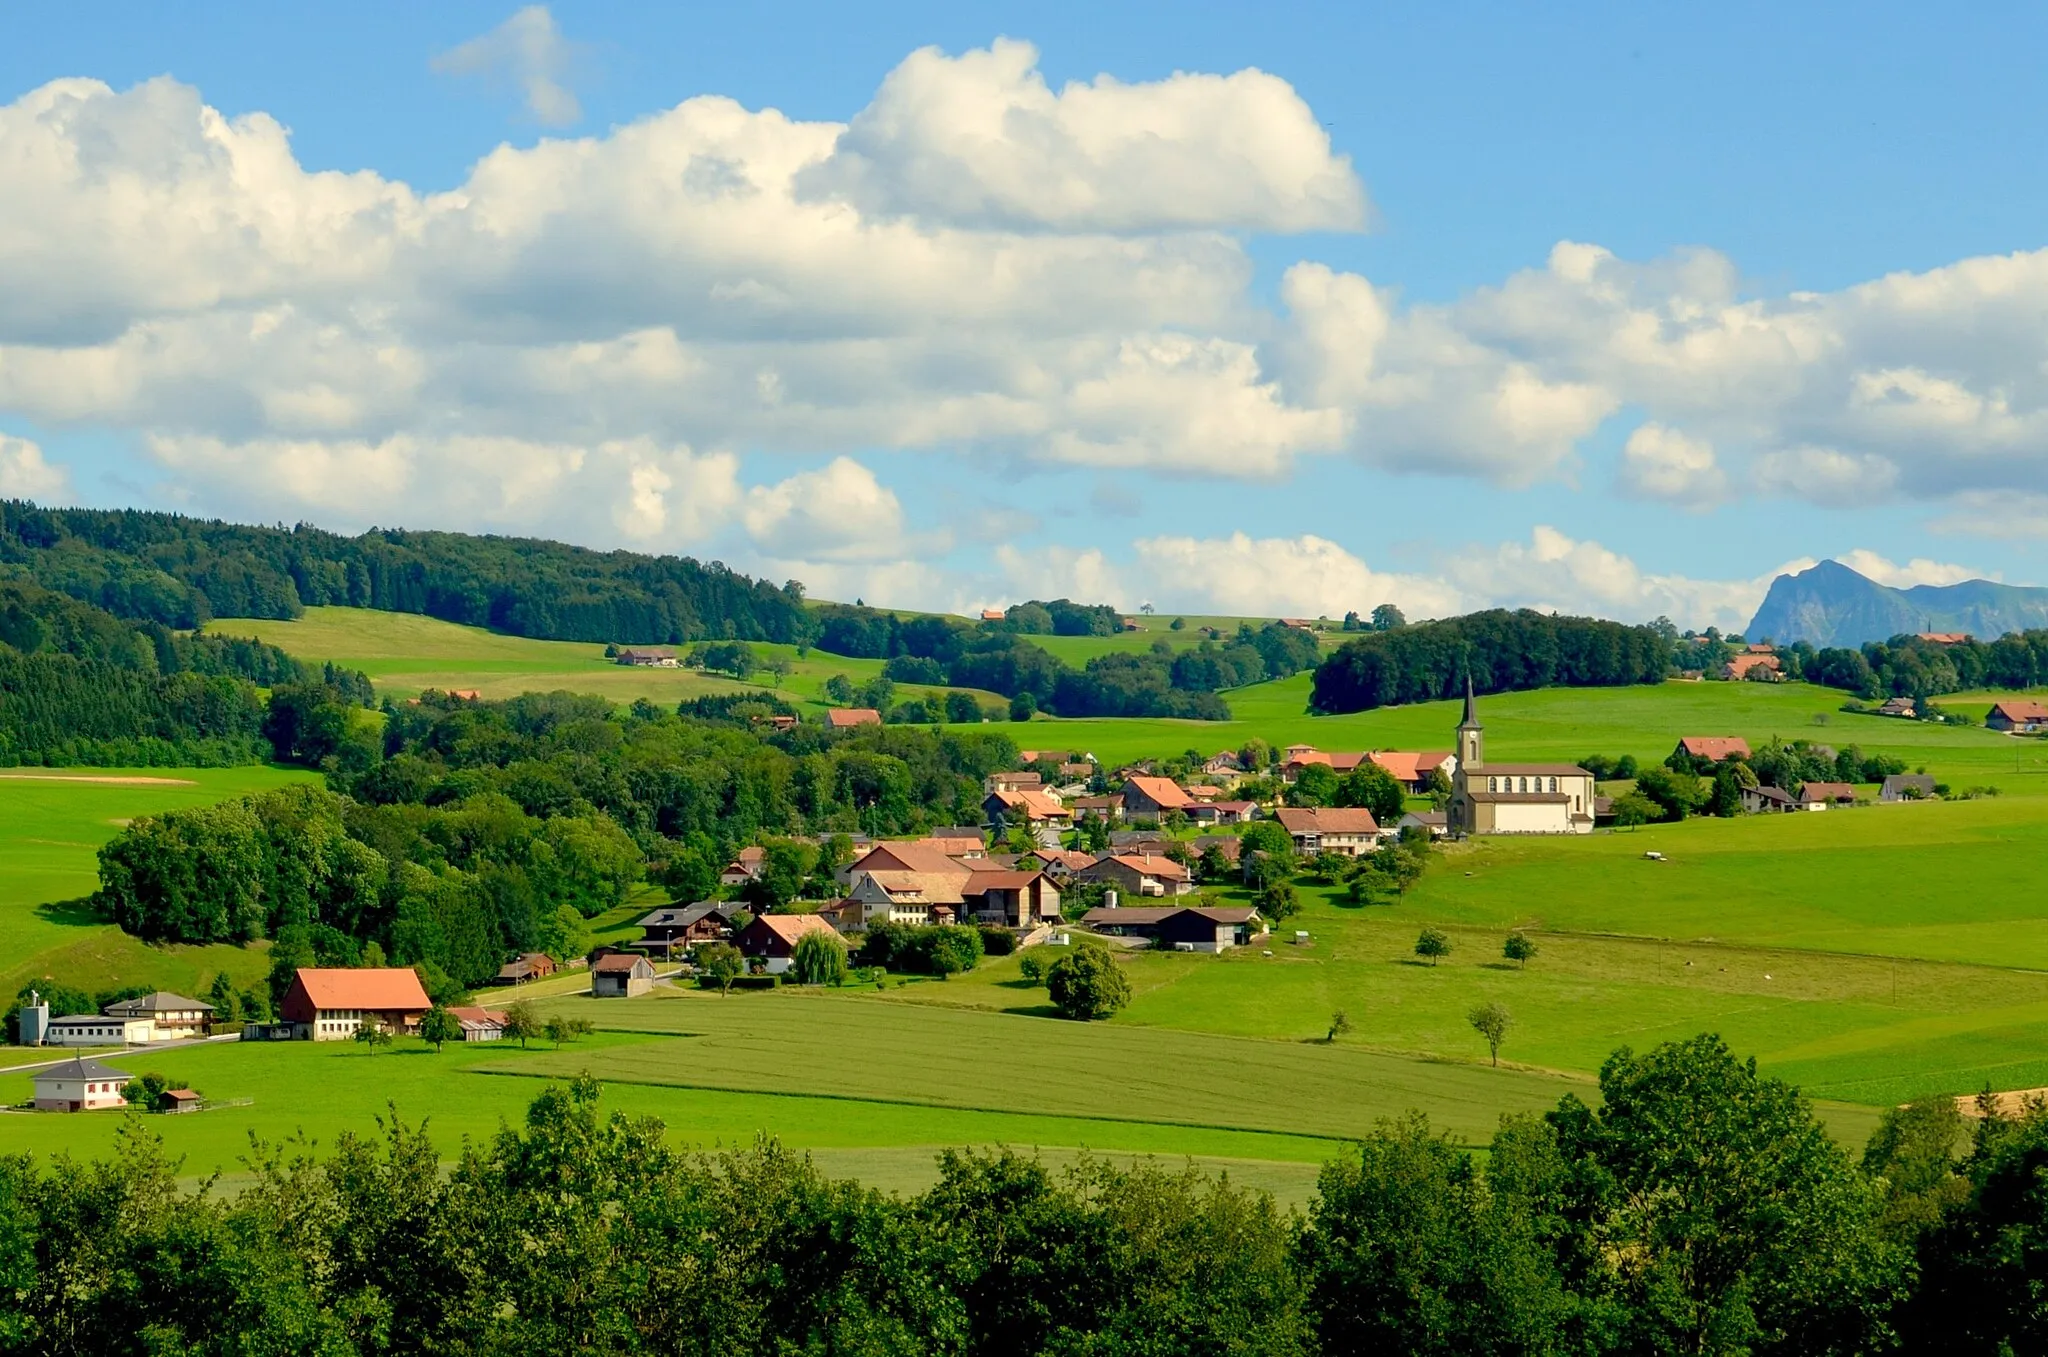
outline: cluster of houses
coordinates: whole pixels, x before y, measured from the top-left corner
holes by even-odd
[[[1837,806],[1852,805],[1857,801],[1855,786],[1844,781],[1805,781],[1797,794],[1778,787],[1761,786],[1744,789],[1741,795],[1743,810],[1750,814],[1824,811]],[[1745,738],[1729,736],[1689,736],[1680,738],[1676,751],[1694,760],[1718,763],[1732,759],[1748,761],[1752,752]],[[1934,798],[1936,791],[1936,780],[1928,774],[1895,774],[1883,778],[1876,799],[1883,804]]]

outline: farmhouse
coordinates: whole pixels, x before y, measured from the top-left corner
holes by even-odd
[[[878,843],[848,866],[839,876],[849,885],[859,873],[877,871],[945,873],[963,873],[971,869],[927,840],[907,840]]]
[[[1011,870],[973,873],[961,890],[965,913],[979,923],[1015,929],[1031,928],[1041,923],[1057,923],[1062,917],[1059,888],[1043,871]]]
[[[1193,842],[1192,849],[1198,856],[1206,855],[1211,848],[1215,849],[1226,863],[1236,865],[1241,859],[1243,840],[1236,834],[1198,836]]]
[[[1172,811],[1188,811],[1195,802],[1178,784],[1167,778],[1144,776],[1133,776],[1126,779],[1121,796],[1124,818],[1159,818]]]
[[[1747,760],[1751,755],[1751,750],[1745,739],[1738,737],[1712,737],[1690,736],[1680,738],[1675,752],[1690,759],[1707,761],[1716,763],[1731,759]]]
[[[1972,639],[1970,633],[1946,632],[1925,632],[1916,634],[1916,638],[1922,641],[1945,646],[1964,644]]]
[[[1104,857],[1076,875],[1082,880],[1099,881],[1132,896],[1176,896],[1189,893],[1194,887],[1186,868],[1168,857],[1128,853]]]
[[[108,1017],[126,1020],[147,1020],[152,1026],[149,1041],[185,1040],[208,1035],[214,1010],[212,1005],[169,992],[158,991],[147,995],[119,1001],[106,1006],[104,1012]]]
[[[1307,745],[1290,746],[1282,766],[1282,779],[1290,783],[1297,780],[1302,771],[1311,766],[1327,767],[1340,776],[1356,770],[1362,764],[1371,760],[1366,752],[1324,752]]]
[[[1440,770],[1447,779],[1456,771],[1456,755],[1450,751],[1433,752],[1377,751],[1370,754],[1370,761],[1385,769],[1410,794],[1423,794],[1429,791],[1435,774]]]
[[[1994,703],[1987,714],[1986,725],[1991,729],[2008,733],[2034,733],[2048,727],[2048,706],[2033,700],[2008,699]]]
[[[1800,808],[1797,799],[1790,793],[1778,787],[1758,786],[1742,789],[1740,796],[1743,810],[1749,814],[1794,812]]]
[[[280,1006],[280,1018],[291,1027],[293,1039],[321,1041],[350,1039],[366,1019],[376,1021],[390,1031],[409,1033],[416,1030],[420,1016],[431,1006],[417,973],[409,968],[299,968]]]
[[[677,656],[672,649],[651,648],[622,648],[617,651],[616,662],[625,666],[674,668],[678,666]]]
[[[653,966],[647,957],[636,953],[612,952],[600,957],[591,964],[591,992],[594,997],[636,997],[650,992],[656,976]]]
[[[1916,704],[1912,697],[1896,696],[1887,699],[1879,707],[1877,713],[1882,716],[1912,719],[1916,716]]]
[[[1932,776],[1921,774],[1900,774],[1886,777],[1881,785],[1878,798],[1881,802],[1890,803],[1913,800],[1932,799],[1935,795],[1935,781]]]
[[[807,933],[820,932],[829,937],[836,937],[831,922],[816,914],[763,915],[754,919],[736,938],[737,947],[746,957],[763,959],[769,974],[779,974],[788,969],[792,961],[796,945]]]
[[[1257,911],[1249,907],[1103,907],[1087,911],[1082,924],[1103,935],[1145,940],[1160,950],[1219,952],[1247,944],[1265,930]]]
[[[863,726],[883,724],[879,710],[871,708],[853,708],[849,709],[829,709],[825,716],[825,726],[832,730],[848,730]]]
[[[990,774],[984,781],[985,792],[1037,790],[1043,785],[1040,773],[1029,771],[1010,771]]]
[[[740,849],[735,858],[722,869],[720,879],[722,886],[741,886],[758,879],[765,863],[765,849],[757,845]]]
[[[971,874],[956,864],[944,871],[859,870],[855,873],[848,893],[831,912],[840,930],[863,929],[878,921],[918,926],[956,921],[965,904],[964,888]]]
[[[1296,851],[1306,854],[1329,852],[1355,857],[1373,850],[1378,844],[1380,830],[1370,810],[1362,808],[1290,808],[1279,808],[1274,816],[1293,839]]]
[[[1825,810],[1836,804],[1853,804],[1855,800],[1855,789],[1850,783],[1810,781],[1803,784],[1799,798],[1801,809],[1816,811]]]
[[[1487,764],[1484,755],[1484,732],[1476,716],[1476,704],[1468,676],[1463,720],[1456,729],[1457,767],[1452,777],[1453,791],[1448,814],[1450,832],[1456,835],[1591,833],[1594,822],[1595,779],[1586,770],[1570,764]]]
[[[34,1073],[32,1077],[34,1106],[39,1110],[76,1112],[123,1106],[121,1090],[131,1079],[127,1073],[86,1058],[79,1057]]]
[[[1744,680],[1756,673],[1761,679],[1775,681],[1781,677],[1781,664],[1776,654],[1747,651],[1733,656],[1720,670],[1720,677],[1725,680]]]
[[[1438,811],[1417,812],[1411,811],[1403,814],[1397,826],[1402,832],[1414,827],[1426,831],[1431,838],[1443,838],[1448,832],[1448,817],[1446,812]],[[1596,805],[1596,816],[1600,813]]]
[[[67,1047],[91,1047],[115,1045],[143,1045],[155,1040],[153,1024],[149,1018],[121,1018],[89,1014],[59,1017],[50,1021],[45,1029],[44,1045]]]
[[[983,810],[992,823],[998,821],[1023,823],[1062,822],[1071,820],[1072,812],[1050,793],[1036,790],[991,791],[983,802]]]
[[[516,985],[555,974],[556,966],[552,958],[542,953],[528,952],[505,964],[491,981],[493,985]]]
[[[974,860],[986,857],[987,850],[982,831],[978,828],[963,826],[937,828],[917,842],[935,848],[949,857]]]
[[[644,934],[640,946],[651,955],[670,956],[701,942],[717,941],[729,937],[733,924],[732,913],[719,902],[706,901],[686,906],[670,906],[652,912],[637,921]]]
[[[1201,826],[1212,826],[1247,822],[1254,818],[1257,808],[1254,802],[1233,800],[1217,800],[1191,805],[1185,813],[1192,823]]]
[[[1074,797],[1067,802],[1068,807],[1077,817],[1092,814],[1098,818],[1111,821],[1120,820],[1123,815],[1123,802],[1121,796],[1096,795]]]

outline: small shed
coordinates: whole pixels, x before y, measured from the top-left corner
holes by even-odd
[[[646,956],[631,953],[615,952],[601,957],[591,966],[592,994],[596,997],[636,997],[650,992],[656,972]]]
[[[189,1088],[166,1090],[162,1096],[161,1111],[168,1114],[180,1114],[201,1111],[203,1099],[198,1092]]]

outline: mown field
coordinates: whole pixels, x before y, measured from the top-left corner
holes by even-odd
[[[246,984],[261,977],[267,968],[261,952],[231,947],[147,947],[94,918],[83,902],[97,887],[96,851],[130,819],[178,807],[207,804],[232,796],[315,778],[307,772],[258,767],[222,769],[0,769],[0,993],[10,997],[20,986],[50,975],[93,989],[144,984],[192,992],[224,969]]]
[[[791,664],[790,672],[779,682],[764,672],[746,682],[698,671],[621,666],[604,658],[602,644],[526,639],[415,615],[336,607],[314,607],[297,620],[217,619],[207,629],[223,636],[250,636],[279,646],[296,657],[313,662],[329,661],[366,672],[379,692],[407,698],[427,689],[473,689],[496,700],[525,692],[565,690],[595,694],[622,704],[644,698],[665,707],[701,695],[746,691],[773,693],[798,704],[825,705],[822,687],[833,675],[844,674],[857,686],[881,674],[883,662],[834,656],[813,650],[802,656],[794,646],[750,642],[762,660],[777,656]],[[898,698],[945,692],[949,689],[899,684]],[[990,706],[1007,702],[993,693],[977,693]]]

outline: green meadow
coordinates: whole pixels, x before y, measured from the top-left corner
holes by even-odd
[[[315,778],[314,773],[266,767],[222,769],[0,769],[0,992],[9,995],[34,980],[52,976],[91,990],[144,984],[192,992],[224,969],[244,983],[260,978],[267,968],[260,952],[233,947],[150,947],[97,920],[83,903],[97,887],[96,851],[131,819],[175,808],[213,803],[225,798]]]
[[[840,673],[858,685],[880,675],[884,662],[835,656],[813,650],[801,655],[795,646],[750,642],[757,656],[787,660],[791,671],[779,682],[764,672],[745,682],[700,671],[623,666],[603,657],[603,645],[517,637],[415,615],[336,607],[313,607],[297,620],[218,619],[207,626],[216,635],[253,637],[279,646],[295,657],[316,663],[329,661],[367,673],[379,693],[408,698],[426,690],[473,689],[494,700],[529,692],[564,690],[600,695],[621,704],[643,699],[665,706],[703,695],[746,691],[772,693],[795,703],[824,707],[823,684]],[[900,697],[945,693],[949,689],[906,684],[897,686]],[[989,706],[1008,702],[990,693],[976,693]]]

